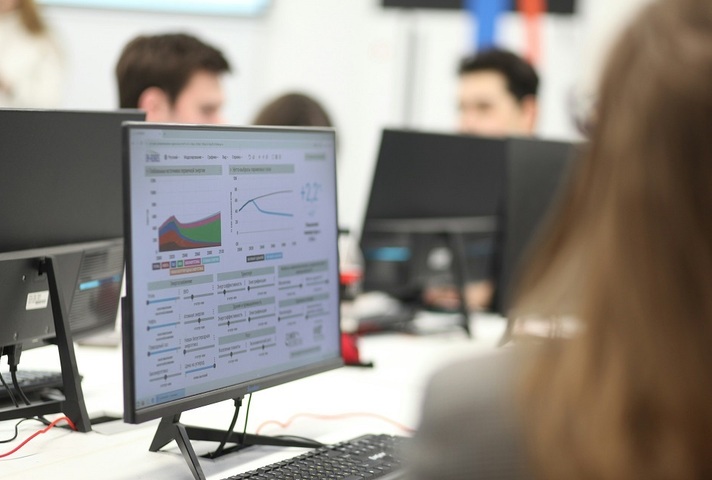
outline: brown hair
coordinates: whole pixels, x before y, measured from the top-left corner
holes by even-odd
[[[46,32],[46,26],[40,15],[37,6],[33,0],[20,0],[18,6],[22,23],[29,32],[36,35],[42,34]]]
[[[659,0],[646,7],[622,35],[611,54],[600,85],[596,121],[589,146],[560,205],[551,228],[539,246],[524,277],[515,314],[571,315],[580,322],[581,332],[569,340],[548,340],[524,374],[522,385],[525,430],[534,468],[540,479],[583,479],[699,479],[712,477],[712,197],[712,3],[707,0]]]
[[[311,97],[301,93],[287,93],[266,104],[258,114],[253,122],[254,125],[331,127],[332,125],[329,116],[321,104]]]
[[[172,104],[195,72],[204,71],[220,74],[231,71],[229,64],[220,51],[192,36],[178,33],[149,36],[139,36],[127,44],[120,57],[116,67],[120,104],[120,108],[136,108],[142,93],[150,87],[157,87],[166,92]]]

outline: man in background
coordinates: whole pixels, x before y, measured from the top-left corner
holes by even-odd
[[[534,134],[538,112],[537,97],[539,79],[535,70],[526,60],[509,51],[495,48],[479,52],[475,55],[466,57],[461,61],[458,72],[459,76],[458,92],[459,132],[485,136],[530,136]]]
[[[458,71],[459,78],[457,94],[458,106],[458,129],[460,133],[482,136],[504,137],[509,136],[532,136],[535,131],[538,110],[537,97],[539,78],[534,68],[523,58],[507,50],[493,48],[478,52],[461,60]],[[491,304],[495,287],[492,280],[492,263],[494,244],[494,236],[482,234],[476,239],[466,239],[471,249],[479,252],[477,258],[468,258],[468,280],[464,288],[466,310],[471,311],[485,309]],[[451,282],[449,275],[439,275],[435,274],[423,291],[423,301],[427,305],[448,310],[457,309],[460,304],[460,292]],[[429,261],[439,256],[446,255],[448,267],[440,269],[448,270],[452,255],[445,246],[434,247],[429,256]]]
[[[148,36],[139,36],[126,45],[117,63],[116,74],[121,108],[138,108],[146,112],[146,121],[154,122],[213,124],[224,123],[222,111],[225,99],[221,81],[224,74],[230,73],[230,65],[222,53],[217,49],[190,35],[177,33]]]

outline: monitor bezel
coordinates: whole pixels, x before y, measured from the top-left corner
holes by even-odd
[[[269,375],[259,379],[244,382],[142,408],[136,408],[134,337],[133,314],[133,283],[131,212],[131,170],[130,145],[131,133],[134,129],[177,130],[213,130],[231,132],[274,132],[278,131],[330,133],[336,146],[334,129],[318,127],[267,127],[220,125],[179,124],[161,123],[124,122],[122,126],[124,214],[124,252],[126,267],[126,295],[122,300],[122,335],[124,402],[124,422],[135,424],[181,413],[185,411],[232,399],[236,399],[261,390],[338,368],[344,365],[340,338],[341,334],[340,313],[337,308],[338,354],[332,359],[326,360],[310,365]],[[337,246],[338,227],[334,232],[335,259],[339,259]],[[334,176],[333,181],[336,189],[336,163],[334,150]],[[335,225],[338,225],[338,202],[335,206]]]

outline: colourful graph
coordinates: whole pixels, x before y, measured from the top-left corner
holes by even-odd
[[[163,252],[181,250],[221,246],[221,215],[219,212],[205,218],[189,223],[182,223],[174,215],[167,219],[159,228],[159,251]]]
[[[283,190],[281,191],[277,191],[255,197],[243,203],[243,204],[238,211],[241,211],[249,205],[253,205],[260,213],[267,215],[287,217],[292,217],[294,214],[272,210],[261,207],[257,202],[258,200],[277,195],[282,194],[288,194],[292,193],[292,190]]]

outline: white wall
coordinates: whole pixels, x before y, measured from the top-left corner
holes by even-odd
[[[581,56],[587,60],[583,66],[583,81],[586,86],[594,84],[605,60],[606,54],[627,22],[646,4],[652,0],[582,0],[581,16],[586,20],[583,24],[585,40],[581,47]]]
[[[123,45],[137,34],[183,30],[194,34],[222,49],[237,72],[225,81],[228,98],[226,116],[231,123],[248,124],[262,103],[276,95],[292,89],[305,90],[322,100],[335,121],[339,139],[339,200],[342,225],[357,228],[364,209],[382,127],[389,126],[451,131],[455,124],[455,72],[459,57],[468,52],[473,24],[464,12],[383,10],[379,0],[276,0],[267,15],[255,19],[206,17],[114,11],[99,11],[54,7],[45,9],[64,46],[68,63],[68,80],[64,108],[109,109],[117,105],[113,68]],[[544,55],[539,66],[542,78],[540,136],[552,138],[571,138],[577,136],[569,120],[568,99],[575,85],[595,75],[608,39],[620,21],[646,0],[580,0],[580,14],[575,18],[550,16],[544,21],[543,38]],[[509,14],[501,21],[500,42],[522,52],[524,33],[519,15]]]
[[[249,71],[249,65],[255,62],[255,44],[260,42],[265,28],[263,24],[245,19],[175,15],[118,11],[54,7],[46,9],[49,22],[56,31],[64,51],[67,63],[67,78],[65,108],[115,109],[118,105],[114,68],[123,46],[136,35],[178,31],[183,31],[197,35],[226,52],[227,59],[238,69],[238,74],[227,79],[226,86],[229,92],[227,109],[231,118],[246,118],[249,105],[237,102],[238,92],[255,90],[256,86],[251,84],[254,75],[245,75],[240,71]]]

